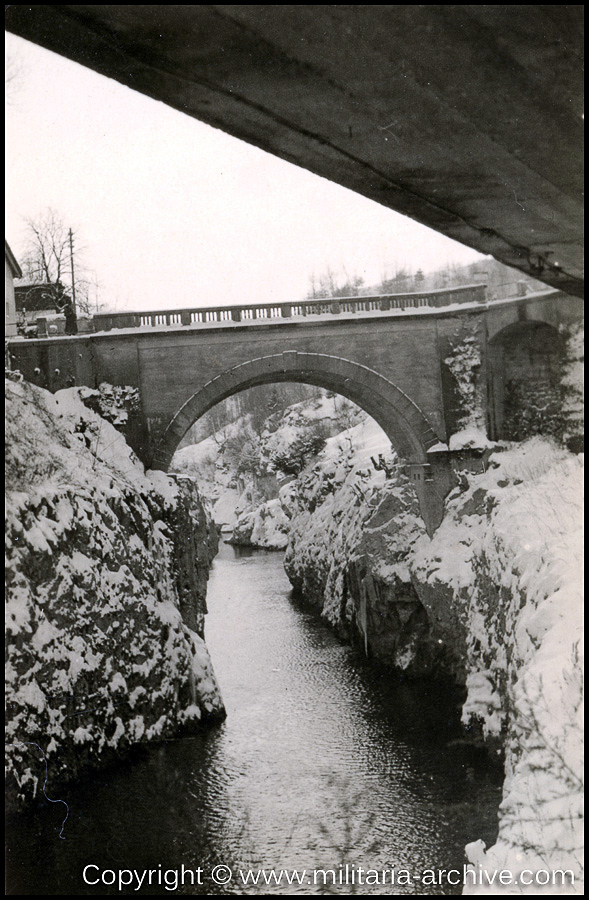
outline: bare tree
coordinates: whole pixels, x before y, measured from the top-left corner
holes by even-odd
[[[35,282],[53,285],[57,297],[61,299],[69,289],[78,312],[89,313],[98,309],[98,295],[99,285],[95,275],[86,265],[77,233],[67,226],[61,217],[55,210],[49,208],[36,219],[28,219],[26,223],[26,241],[21,265],[25,278]]]
[[[377,288],[380,293],[403,293],[408,292],[412,289],[413,281],[410,265],[400,264],[397,260],[394,264],[394,275],[386,275],[386,269]],[[392,267],[388,266],[385,268],[389,269]]]
[[[350,276],[345,266],[342,265],[343,274],[335,271],[331,266],[327,265],[324,272],[318,276],[313,272],[309,277],[310,288],[306,295],[306,299],[334,298],[352,296],[358,296],[365,280],[356,274]]]
[[[68,230],[53,209],[49,209],[41,216],[37,220],[27,219],[27,240],[21,266],[26,277],[34,281],[52,284],[63,284],[69,246],[69,239]]]

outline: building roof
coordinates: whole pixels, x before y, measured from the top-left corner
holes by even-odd
[[[5,238],[5,258],[12,272],[13,278],[22,278],[23,274],[21,269],[8,243]]]

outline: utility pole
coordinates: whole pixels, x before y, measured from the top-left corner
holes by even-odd
[[[77,316],[76,301],[75,289],[74,272],[73,244],[73,235],[71,227],[69,231],[70,259],[71,273],[72,301],[73,309],[74,316]]]

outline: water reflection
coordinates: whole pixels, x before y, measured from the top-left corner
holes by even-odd
[[[455,741],[460,735],[447,687],[429,683],[399,684],[344,645],[306,609],[291,599],[280,553],[238,552],[225,545],[214,565],[209,590],[206,636],[228,711],[227,720],[198,738],[165,742],[128,765],[100,773],[67,796],[72,811],[65,841],[57,841],[53,810],[43,808],[34,821],[21,822],[9,841],[9,893],[36,893],[119,893],[112,887],[82,885],[81,870],[89,862],[103,869],[203,868],[203,884],[178,886],[177,894],[327,893],[321,885],[267,887],[234,883],[216,887],[207,875],[216,864],[229,865],[233,870],[263,867],[267,869],[337,868],[341,864],[378,868],[404,868],[416,873],[432,868],[462,868],[464,843],[476,838],[494,839],[502,773],[481,752]],[[460,888],[427,888],[416,885],[395,887],[393,893],[460,893]],[[122,893],[169,894],[162,884],[136,891],[129,888]],[[391,893],[391,886],[375,885],[360,892]],[[330,892],[353,893],[357,886],[341,886]]]

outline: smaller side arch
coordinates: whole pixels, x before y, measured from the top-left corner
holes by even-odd
[[[488,432],[492,439],[521,440],[536,434],[558,434],[562,424],[562,405],[561,386],[562,368],[564,361],[564,339],[554,326],[539,320],[524,320],[510,324],[495,334],[488,344],[489,386],[488,408],[489,412]]]
[[[422,411],[402,390],[370,368],[343,358],[320,354],[286,351],[282,353],[258,358],[229,369],[214,378],[193,394],[175,414],[168,424],[155,450],[152,464],[154,468],[166,470],[179,443],[190,426],[212,407],[233,394],[259,384],[283,381],[297,381],[317,385],[339,393],[356,403],[379,423],[402,458],[427,465],[427,449],[437,442],[438,438]]]

